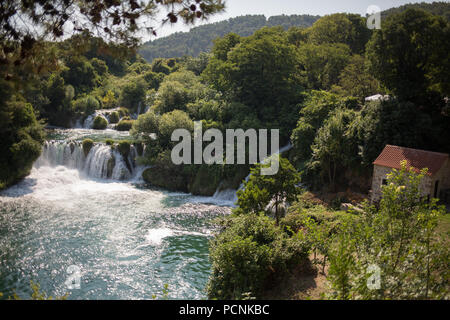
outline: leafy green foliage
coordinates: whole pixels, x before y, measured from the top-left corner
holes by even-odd
[[[87,157],[91,149],[94,145],[94,141],[91,139],[84,139],[82,142],[82,148],[85,156]]]
[[[305,259],[309,249],[306,243],[299,237],[289,237],[280,229],[274,223],[271,219],[262,215],[250,214],[226,218],[221,224],[224,228],[220,234],[210,242],[210,257],[212,264],[212,273],[207,288],[209,298],[228,299],[241,299],[247,295],[259,297],[267,283],[269,276],[277,277],[282,275]]]
[[[320,90],[318,89],[328,90],[339,82],[339,77],[341,73],[350,61],[350,49],[346,44],[338,43],[329,44],[325,43],[323,44],[308,44],[302,45],[299,49],[299,59],[303,69],[301,73],[304,85],[310,89]]]
[[[23,101],[22,99],[17,99],[9,96],[9,92],[7,85],[3,84],[4,85],[0,90],[3,98],[0,104],[0,141],[0,161],[2,165],[0,167],[0,189],[7,187],[28,175],[31,169],[33,162],[39,157],[44,138],[44,134],[42,124],[37,121],[32,105]]]
[[[119,121],[119,122],[115,127],[116,130],[121,131],[128,131],[132,128],[134,121],[135,120],[127,120],[123,119]]]
[[[332,87],[332,91],[344,96],[352,96],[357,97],[360,102],[364,102],[365,97],[371,96],[381,92],[380,85],[378,81],[366,70],[366,63],[364,58],[359,55],[353,55],[345,68],[344,68],[339,76],[339,80],[338,84]]]
[[[93,123],[93,129],[97,129],[101,130],[106,129],[108,123],[106,119],[105,118],[101,116],[96,116]]]
[[[260,29],[265,26],[271,27],[274,26],[281,26],[287,29],[293,26],[297,26],[310,27],[320,16],[300,15],[290,15],[272,16],[267,19],[262,15],[246,15],[211,24],[208,24],[192,28],[189,32],[178,32],[163,38],[158,39],[144,43],[139,52],[147,61],[152,61],[156,58],[164,58],[181,57],[186,55],[196,57],[203,52],[207,52],[211,49],[213,40],[224,36],[230,33],[234,33],[244,37],[252,35],[255,31]]]
[[[432,94],[447,95],[450,89],[448,79],[450,68],[450,63],[448,59],[448,53],[450,49],[450,43],[441,39],[448,39],[450,35],[449,21],[421,10],[409,9],[399,14],[391,16],[383,23],[383,28],[374,34],[367,47],[367,56],[370,63],[370,69],[373,75],[385,86],[401,99],[425,102],[428,95]]]
[[[154,111],[161,114],[172,111],[176,109],[185,111],[188,103],[192,103],[197,99],[204,97],[206,95],[207,89],[192,72],[183,70],[183,71],[174,72],[166,77],[159,88],[157,98],[154,104]]]
[[[171,137],[174,130],[179,129],[186,129],[191,132],[193,132],[194,125],[193,122],[187,114],[183,111],[176,110],[163,114],[159,120],[158,129],[158,140],[160,141],[160,145],[164,147],[176,145],[171,141]]]
[[[72,107],[75,112],[81,115],[86,116],[93,114],[95,110],[100,108],[100,105],[98,101],[94,96],[88,95],[89,96],[84,96],[77,99],[72,102]]]
[[[147,86],[146,82],[142,79],[139,78],[134,81],[130,82],[123,87],[120,98],[120,104],[127,108],[136,110],[141,103],[145,102],[146,96],[146,90]]]
[[[356,100],[349,98],[342,98],[337,95],[323,91],[312,91],[307,96],[300,112],[300,117],[298,121],[297,126],[292,133],[291,139],[293,143],[293,147],[294,151],[293,158],[296,163],[300,163],[309,159],[312,154],[311,146],[312,146],[317,133],[331,113],[339,108],[344,109],[352,109],[356,107]]]
[[[339,173],[345,172],[346,168],[352,167],[353,165],[358,164],[359,159],[358,154],[358,141],[356,137],[352,136],[349,132],[349,125],[356,115],[356,111],[350,110],[336,109],[324,123],[318,131],[313,144],[311,145],[312,155],[310,166],[314,171],[314,166],[320,166],[320,171],[327,179],[330,186],[334,186],[338,177]]]
[[[393,99],[386,101],[377,101],[366,104],[362,109],[360,114],[355,119],[354,126],[360,136],[362,149],[361,152],[363,163],[368,166],[375,160],[386,144],[405,146],[422,149],[441,149],[445,144],[439,133],[443,127],[433,125],[433,119],[427,114],[418,110],[415,104],[408,102],[400,102]],[[410,125],[414,122],[414,126]]]
[[[331,297],[341,299],[437,299],[448,298],[449,261],[450,253],[447,245],[434,235],[438,219],[445,211],[444,207],[437,206],[436,199],[427,202],[421,193],[420,184],[425,175],[426,169],[419,174],[407,170],[405,162],[401,170],[394,170],[388,177],[388,184],[383,187],[383,195],[379,209],[366,205],[360,220],[346,223],[342,227],[330,249],[330,262],[329,277],[332,287]],[[381,269],[381,277],[380,288],[372,290],[366,285],[372,273],[369,266],[375,264]]]
[[[309,42],[318,45],[322,44],[341,43],[348,45],[352,52],[355,53],[360,54],[364,52],[365,46],[371,35],[371,31],[366,27],[366,20],[359,15],[355,14],[336,13],[331,15],[326,15],[315,22],[311,28],[309,35]]]
[[[295,198],[298,191],[297,186],[300,182],[300,175],[287,159],[279,157],[279,171],[274,175],[261,175],[261,169],[269,167],[271,163],[256,164],[251,170],[251,174],[248,180],[244,183],[244,187],[237,192],[238,198],[237,203],[238,207],[235,211],[236,214],[247,213],[257,213],[264,212],[270,202],[275,211],[276,224],[278,224],[281,214],[280,205],[284,202],[292,202]]]
[[[293,125],[291,117],[285,116],[295,110],[302,88],[297,78],[299,64],[295,47],[289,43],[285,32],[280,28],[263,28],[250,37],[241,39],[236,35],[231,34],[215,43],[212,57],[202,76],[217,90],[230,100],[238,102],[248,106],[267,127],[276,127],[281,129],[281,134],[284,138]]]
[[[119,152],[123,157],[123,158],[127,158],[130,152],[131,147],[131,143],[128,141],[120,141],[118,144],[117,148]]]
[[[112,112],[109,116],[109,122],[113,124],[116,123],[118,123],[120,119],[119,113],[116,111]]]

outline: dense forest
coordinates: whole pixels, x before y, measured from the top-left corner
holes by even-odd
[[[377,207],[365,203],[357,213],[331,212],[332,208],[309,201],[305,190],[338,193],[349,189],[367,193],[374,160],[386,144],[450,153],[449,59],[450,45],[449,4],[438,3],[433,5],[420,4],[412,8],[392,9],[379,30],[368,30],[365,18],[357,14],[339,13],[319,17],[303,16],[281,16],[266,20],[265,16],[247,16],[196,28],[185,34],[178,34],[146,44],[139,54],[105,43],[102,39],[90,37],[87,43],[75,36],[61,42],[42,44],[46,59],[53,59],[58,67],[41,72],[18,91],[9,77],[1,79],[0,156],[0,188],[11,185],[28,174],[44,140],[43,124],[71,127],[95,115],[93,129],[104,129],[111,123],[118,130],[130,131],[130,141],[119,143],[118,148],[127,149],[133,143],[139,150],[138,162],[150,167],[143,172],[143,179],[152,186],[210,196],[218,189],[237,189],[251,169],[252,174],[238,194],[237,206],[232,215],[217,222],[221,231],[211,242],[212,275],[207,288],[209,297],[223,299],[263,298],[267,288],[299,265],[329,267],[329,298],[348,299],[442,298],[448,296],[448,246],[435,242],[433,236],[438,217],[445,211],[436,201],[424,202],[419,193],[420,179],[426,174],[412,175],[405,167],[389,176],[383,199]],[[224,164],[174,165],[169,154],[176,143],[171,140],[172,131],[181,127],[193,133],[194,121],[202,121],[203,129],[280,129],[280,145],[293,144],[293,148],[281,158],[279,171],[274,177],[259,175],[260,169],[265,164],[230,166]],[[366,269],[375,259],[388,280],[380,291],[369,291],[364,285],[370,275]],[[381,93],[385,98],[367,102],[366,97]],[[335,210],[344,199],[336,197]],[[106,109],[107,113],[97,115],[96,111]],[[281,209],[286,203],[290,204],[289,210]],[[210,47],[210,53],[201,53]]]
[[[185,55],[196,57],[199,53],[209,51],[212,47],[214,39],[222,37],[229,33],[235,33],[241,36],[250,36],[257,30],[265,26],[281,26],[285,29],[296,26],[301,27],[309,27],[320,17],[308,15],[288,15],[272,16],[267,19],[264,15],[246,15],[219,22],[200,26],[192,28],[189,32],[178,32],[163,38],[158,39],[144,43],[139,52],[147,61],[151,61],[156,58],[166,58],[181,57]]]
[[[448,21],[450,20],[450,8],[447,1],[441,1],[439,2],[427,3],[423,2],[419,3],[408,4],[397,7],[391,8],[382,12],[382,19],[386,18],[390,15],[400,13],[408,9],[414,8],[415,9],[421,9],[436,15],[442,16],[444,18]]]
[[[213,40],[229,33],[235,33],[244,37],[252,35],[255,31],[265,26],[281,26],[286,30],[292,27],[309,27],[321,16],[301,15],[286,15],[272,16],[267,18],[263,15],[246,15],[210,24],[194,27],[188,32],[178,32],[171,35],[144,43],[138,52],[149,62],[156,58],[168,58],[181,57],[185,55],[195,57],[202,52],[208,52],[212,48]],[[394,8],[389,9],[382,12],[382,19],[386,19],[389,15],[399,13],[407,9],[412,8],[422,9],[450,20],[450,15],[448,3],[442,2],[436,2],[432,4],[428,3],[421,3],[409,4]]]

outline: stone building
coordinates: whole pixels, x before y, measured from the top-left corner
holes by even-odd
[[[423,180],[420,188],[424,196],[439,198],[449,203],[450,201],[450,162],[448,154],[434,152],[414,149],[390,145],[386,145],[382,152],[373,163],[374,167],[372,182],[371,197],[373,202],[379,201],[381,197],[381,189],[382,185],[387,183],[386,175],[393,169],[401,169],[401,162],[406,160],[407,168],[412,168],[416,172],[420,172],[421,169],[428,168],[427,174]]]

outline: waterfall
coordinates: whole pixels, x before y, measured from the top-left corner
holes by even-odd
[[[73,169],[77,169],[80,173],[89,177],[102,179],[129,180],[138,172],[135,159],[137,155],[136,149],[132,145],[127,160],[114,148],[108,145],[99,143],[94,145],[85,157],[81,142],[73,141],[51,141],[45,142],[41,156],[35,163],[35,167],[48,166],[64,166]]]
[[[105,119],[108,123],[108,128],[112,128],[115,126],[111,124],[110,123],[109,118],[111,113],[118,110],[120,108],[116,108],[112,109],[107,109],[95,110],[95,112],[88,116],[84,121],[82,127],[88,129],[92,129],[94,121],[94,119],[98,116],[99,116]]]
[[[232,201],[235,203],[237,200],[237,191],[241,190],[243,189],[245,184],[249,179],[251,175],[251,172],[250,174],[246,176],[246,177],[237,190],[229,189],[221,190],[222,183],[220,184],[219,185],[216,191],[213,196],[215,198],[221,200],[227,200]],[[276,152],[273,154],[280,154],[289,150],[293,147],[292,143],[290,141],[287,145],[281,148]]]

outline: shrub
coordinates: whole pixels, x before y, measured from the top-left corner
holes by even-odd
[[[131,145],[129,141],[121,141],[118,143],[118,147],[117,147],[120,154],[125,158],[127,158],[130,152]]]
[[[115,129],[119,131],[129,131],[131,128],[133,124],[134,120],[122,120],[116,125]]]
[[[105,141],[106,145],[112,146],[113,144],[114,146],[114,140],[110,139],[108,139]]]
[[[37,119],[31,104],[20,101],[9,101],[8,92],[8,84],[3,83],[0,79],[0,95],[2,98],[0,102],[0,129],[1,133],[0,146],[0,189],[5,188],[28,175],[32,167],[34,161],[39,157],[45,134],[41,124]]]
[[[436,228],[439,217],[445,213],[445,206],[437,206],[437,199],[426,200],[420,190],[421,182],[426,173],[426,168],[418,175],[412,169],[408,170],[404,161],[401,170],[394,170],[387,178],[387,185],[383,186],[383,196],[378,208],[366,204],[360,220],[344,223],[334,240],[327,239],[332,243],[329,254],[330,264],[328,277],[331,285],[330,298],[345,299],[448,299],[449,271],[450,252],[444,240],[436,236]],[[378,290],[369,289],[369,280],[373,280],[374,265],[381,273]]]
[[[89,153],[94,144],[94,143],[92,139],[84,139],[82,143],[82,147],[86,158]]]
[[[109,122],[112,123],[118,123],[120,119],[119,113],[116,111],[112,112],[109,116]]]
[[[210,257],[212,265],[212,274],[207,287],[209,298],[228,299],[240,299],[249,294],[256,298],[260,297],[267,284],[269,279],[277,279],[286,275],[291,268],[307,258],[309,249],[308,243],[298,236],[288,237],[281,229],[276,226],[274,221],[266,216],[254,214],[246,214],[248,215],[232,216],[224,219],[221,224],[224,229],[216,238],[211,241],[210,250]]]
[[[76,112],[81,113],[82,113],[87,116],[95,112],[95,110],[100,108],[100,104],[98,100],[94,97],[90,95],[87,96],[83,97],[82,97],[73,101],[73,108]]]
[[[97,129],[102,130],[106,129],[108,123],[106,119],[100,116],[96,116],[93,123],[93,129]]]
[[[129,115],[129,110],[127,108],[123,107],[119,108],[117,111],[119,114],[120,118],[122,118]]]
[[[137,135],[142,134],[146,137],[153,133],[157,134],[159,129],[159,122],[160,116],[154,113],[153,110],[149,110],[149,111],[143,114],[139,115],[137,120],[133,123],[133,128],[131,132],[132,135]]]

